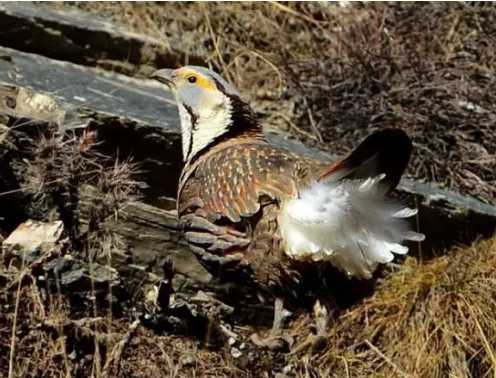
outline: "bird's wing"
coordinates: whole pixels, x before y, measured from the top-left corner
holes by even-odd
[[[240,222],[242,218],[247,218],[257,214],[264,201],[276,200],[296,196],[296,187],[291,172],[287,171],[291,157],[281,155],[281,151],[268,145],[248,145],[243,148],[232,148],[224,150],[215,155],[198,168],[196,177],[202,181],[204,208],[207,212],[226,218],[233,223]]]
[[[283,199],[293,198],[298,194],[292,170],[296,156],[274,148],[268,144],[248,144],[240,148],[239,146],[225,149],[211,156],[195,168],[196,170],[181,190],[179,197],[179,211],[187,239],[190,243],[216,255],[221,255],[246,249],[247,245],[252,242],[253,230],[261,220],[264,204],[277,203]]]

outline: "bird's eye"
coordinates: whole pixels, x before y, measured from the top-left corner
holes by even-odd
[[[187,79],[188,82],[192,84],[193,84],[197,81],[197,77],[195,76],[189,76]]]

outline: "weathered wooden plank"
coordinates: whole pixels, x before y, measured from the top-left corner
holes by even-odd
[[[50,102],[47,98],[46,103],[36,100],[37,105],[53,107],[46,110],[43,115],[58,123],[61,127],[70,128],[85,126],[85,121],[80,125],[81,119],[78,115],[79,110],[86,108],[119,116],[124,116],[128,119],[140,121],[148,125],[160,125],[166,129],[177,130],[178,121],[176,108],[169,91],[162,86],[151,81],[143,81],[126,76],[49,59],[38,55],[22,53],[11,49],[0,47],[0,81],[33,90],[39,94],[45,94],[54,101]],[[4,98],[4,108],[9,108],[9,104],[5,103],[9,98]],[[24,100],[20,99],[20,103],[29,103],[28,99]]]
[[[137,67],[145,62],[153,66],[172,67],[185,62],[192,64],[203,64],[203,59],[196,54],[192,54],[184,49],[184,44],[172,39],[162,40],[138,33],[131,32],[124,27],[97,15],[88,13],[82,10],[72,9],[56,9],[39,2],[31,2],[0,2],[0,45],[13,48],[17,50],[38,54],[57,59],[84,65],[101,66],[124,73],[131,74],[137,71]]]

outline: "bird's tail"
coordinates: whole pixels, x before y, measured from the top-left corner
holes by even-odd
[[[281,233],[286,246],[285,250],[290,257],[300,260],[329,261],[349,275],[362,278],[370,277],[378,264],[391,261],[395,254],[405,254],[409,249],[401,244],[406,240],[423,241],[423,235],[411,231],[405,219],[416,214],[417,210],[404,207],[387,198],[387,193],[396,187],[408,162],[412,147],[410,140],[403,131],[395,129],[386,129],[373,134],[367,138],[353,151],[346,157],[323,170],[308,187],[300,191],[299,196],[284,206],[280,219]]]

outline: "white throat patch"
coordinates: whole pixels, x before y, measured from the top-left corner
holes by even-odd
[[[207,106],[207,104],[202,105],[194,123],[193,118],[183,104],[179,104],[179,112],[181,120],[183,156],[184,160],[188,160],[193,156],[206,147],[215,139],[228,131],[231,120],[231,112],[232,110],[229,98],[223,95],[223,101],[215,106]]]

